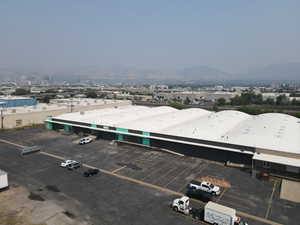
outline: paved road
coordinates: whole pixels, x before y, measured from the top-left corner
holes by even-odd
[[[8,172],[10,181],[23,185],[33,192],[38,194],[47,200],[56,200],[66,207],[67,206],[74,208],[73,204],[77,205],[76,212],[70,211],[76,216],[81,219],[88,219],[94,224],[122,224],[126,225],[155,224],[172,224],[176,225],[189,224],[199,224],[199,223],[186,218],[171,211],[168,205],[173,198],[173,196],[157,190],[138,185],[134,185],[130,182],[111,176],[104,174],[94,177],[86,178],[81,175],[83,169],[75,171],[68,171],[58,166],[59,161],[46,155],[36,154],[22,158],[19,153],[16,147],[1,143],[0,146],[0,167]],[[46,186],[53,186],[57,189],[55,193],[50,194],[49,191],[40,191],[40,189],[46,190]]]
[[[0,143],[0,167],[8,172],[10,180],[25,186],[32,192],[37,193],[47,200],[55,200],[65,207],[81,220],[88,220],[95,224],[180,224],[204,224],[201,222],[192,220],[179,214],[172,212],[168,206],[175,196],[163,191],[137,184],[106,174],[102,174],[96,177],[86,178],[82,176],[83,168],[76,171],[69,171],[59,167],[59,160],[53,157],[41,154],[33,154],[25,157],[21,157],[19,151],[19,147],[6,143]],[[47,190],[47,186],[55,187],[56,191],[51,193],[51,191]],[[256,221],[251,221],[251,224],[263,224]]]

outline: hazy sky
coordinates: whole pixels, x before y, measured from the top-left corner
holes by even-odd
[[[163,69],[173,69],[197,65],[209,65],[230,72],[240,72],[252,67],[270,64],[290,62],[300,62],[300,0],[294,0],[171,0],[167,1],[161,0],[105,0],[1,0],[0,7],[0,67],[13,67],[18,66],[51,68],[96,65],[117,64],[142,68]]]

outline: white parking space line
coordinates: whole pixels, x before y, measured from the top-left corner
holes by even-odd
[[[128,166],[123,166],[121,167],[116,169],[110,172],[115,173],[116,173],[121,170],[127,167]]]
[[[182,196],[183,194],[184,193],[177,192],[172,190],[165,187],[160,186],[148,183],[141,180],[137,180],[137,179],[122,175],[109,171],[89,165],[85,164],[83,164],[84,167],[98,169],[103,173],[109,175],[114,176],[118,178],[147,187],[162,191],[170,194],[178,196]],[[257,221],[272,225],[282,225],[282,224],[260,217],[243,212],[239,211],[237,211],[237,215],[241,216],[242,217],[251,219]],[[47,156],[61,160],[64,160],[64,158],[55,154],[54,154],[43,152],[41,150],[40,154],[47,155]],[[24,146],[8,141],[1,139],[0,140],[2,142],[23,148]],[[201,201],[193,199],[191,199],[191,201],[196,202],[202,205],[202,207],[205,203]],[[234,203],[229,203],[234,206],[236,204]],[[221,200],[221,202],[225,202],[227,201]]]

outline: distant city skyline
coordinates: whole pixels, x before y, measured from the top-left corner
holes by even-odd
[[[269,0],[261,1],[257,0],[247,1],[234,0],[222,1],[210,1],[192,0],[188,2],[178,1],[81,1],[77,0],[69,2],[55,0],[47,1],[31,0],[27,1],[5,1],[0,8],[0,25],[1,29],[0,44],[0,68],[22,67],[31,68],[45,68],[50,69],[86,67],[96,65],[123,65],[143,69],[165,70],[170,71],[188,67],[205,66],[216,68],[231,73],[244,73],[249,70],[274,64],[300,63],[300,33],[299,26],[300,16],[299,12],[300,2],[295,0]]]

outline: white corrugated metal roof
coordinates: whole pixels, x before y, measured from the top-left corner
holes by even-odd
[[[274,113],[268,113],[255,116],[251,116],[247,119],[243,121],[236,126],[226,132],[224,135],[229,136],[228,141],[231,143],[243,143],[243,145],[252,146],[259,148],[271,149],[278,150],[286,152],[292,152],[300,154],[300,120],[295,117],[284,114]]]
[[[211,112],[202,109],[194,108],[182,110],[177,110],[173,108],[172,107],[172,111],[164,114],[159,113],[153,116],[150,117],[152,118],[142,119],[136,116],[136,119],[132,121],[126,121],[118,125],[123,128],[130,127],[133,129],[152,132],[156,132],[167,133],[163,131],[165,131],[170,130],[172,126],[178,126],[178,124],[186,124],[192,121],[194,121],[203,116],[209,114],[211,114]],[[154,111],[157,111],[158,108],[153,108]]]
[[[275,163],[280,164],[291,166],[300,167],[300,159],[293,158],[280,156],[267,154],[261,153],[255,153],[253,157],[253,160],[255,160],[271,162]]]
[[[161,107],[131,106],[125,106],[116,108],[108,108],[99,110],[87,111],[83,116],[78,113],[68,113],[55,118],[61,119],[110,126],[121,128],[145,131],[184,137],[221,142],[226,143],[279,151],[296,153],[300,154],[300,120],[295,117],[284,114],[274,113],[270,113],[253,116],[237,111],[229,110],[218,112],[213,112],[197,108],[180,110],[165,106]]]
[[[185,123],[177,124],[176,125],[163,130],[162,132],[172,135],[179,136],[209,140],[219,141],[224,142],[228,142],[224,134],[242,121],[250,117],[249,115],[241,112],[228,110],[229,111],[222,111],[217,113],[208,111],[204,114],[199,115],[198,118],[189,121]]]

